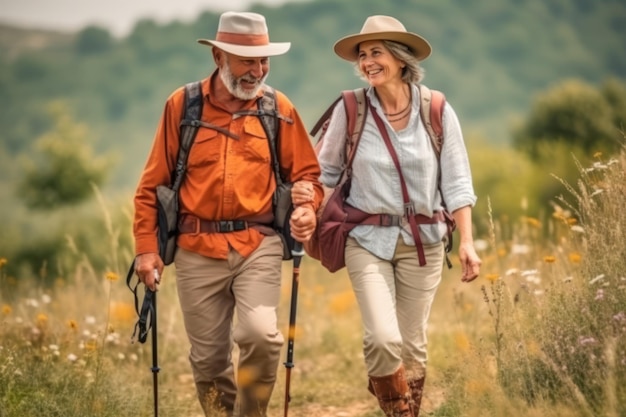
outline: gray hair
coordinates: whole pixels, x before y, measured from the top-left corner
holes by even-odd
[[[420,62],[412,53],[408,46],[398,42],[387,40],[382,40],[383,45],[387,48],[396,59],[403,61],[406,65],[402,70],[402,80],[409,84],[417,84],[423,80],[425,72],[423,68],[421,67]],[[361,72],[358,59],[355,64],[355,70],[357,75],[366,82],[367,80]]]

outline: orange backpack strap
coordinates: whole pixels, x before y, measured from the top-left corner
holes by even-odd
[[[432,90],[425,86],[420,84],[419,86],[421,102],[420,105],[420,114],[425,127],[432,142],[435,152],[439,158],[444,139],[443,124],[442,118],[446,100],[444,94],[441,92],[436,90]]]

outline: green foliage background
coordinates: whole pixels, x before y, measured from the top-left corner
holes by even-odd
[[[535,168],[532,162],[511,149],[514,128],[524,120],[536,95],[567,79],[578,79],[582,84],[599,85],[608,78],[626,80],[626,54],[622,53],[626,30],[626,3],[621,0],[552,0],[546,3],[527,0],[387,0],[319,0],[287,4],[277,8],[255,5],[249,9],[266,15],[272,41],[291,41],[290,53],[273,59],[268,83],[285,92],[299,109],[310,126],[341,90],[361,86],[350,64],[333,55],[332,44],[342,36],[359,31],[367,15],[386,14],[399,17],[408,29],[424,36],[432,43],[434,53],[425,63],[427,86],[444,91],[462,121],[471,158],[479,200],[478,211],[486,212],[486,196],[496,200],[495,212],[519,210],[520,202],[530,195],[532,211],[540,208],[532,203],[534,190],[549,180],[548,173],[520,175]],[[0,213],[9,225],[0,231],[0,253],[11,254],[35,234],[42,241],[48,232],[59,236],[64,221],[49,223],[50,217],[37,217],[16,198],[18,185],[26,174],[21,161],[37,152],[36,143],[55,129],[56,122],[45,109],[51,102],[63,101],[68,117],[84,130],[89,149],[81,151],[82,156],[94,154],[99,166],[107,167],[103,195],[125,210],[140,173],[165,99],[177,86],[206,76],[214,69],[209,48],[195,43],[198,38],[214,38],[220,12],[207,10],[191,23],[175,22],[163,25],[150,20],[139,21],[128,36],[116,39],[105,28],[87,27],[77,33],[24,30],[0,24],[0,198],[3,202]],[[562,163],[545,157],[536,159],[546,168],[557,167]],[[564,153],[571,151],[566,140],[550,151]],[[73,210],[71,226],[82,218]],[[583,149],[594,152],[593,138]],[[99,213],[92,208],[78,212]],[[527,126],[519,135],[533,130]]]

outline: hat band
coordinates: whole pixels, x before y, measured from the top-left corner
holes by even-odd
[[[217,41],[233,44],[250,46],[254,46],[269,45],[269,38],[267,34],[260,34],[256,35],[252,34],[244,34],[224,32],[218,32],[216,38]]]

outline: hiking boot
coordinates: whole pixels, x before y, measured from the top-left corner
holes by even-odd
[[[413,417],[418,417],[422,400],[423,394],[423,389],[425,381],[425,377],[417,379],[412,379],[408,380],[408,384],[413,408]]]
[[[381,409],[387,417],[414,417],[412,403],[410,395],[409,388],[405,375],[404,367],[402,364],[397,371],[390,375],[379,377],[370,377],[368,389],[376,396]]]

